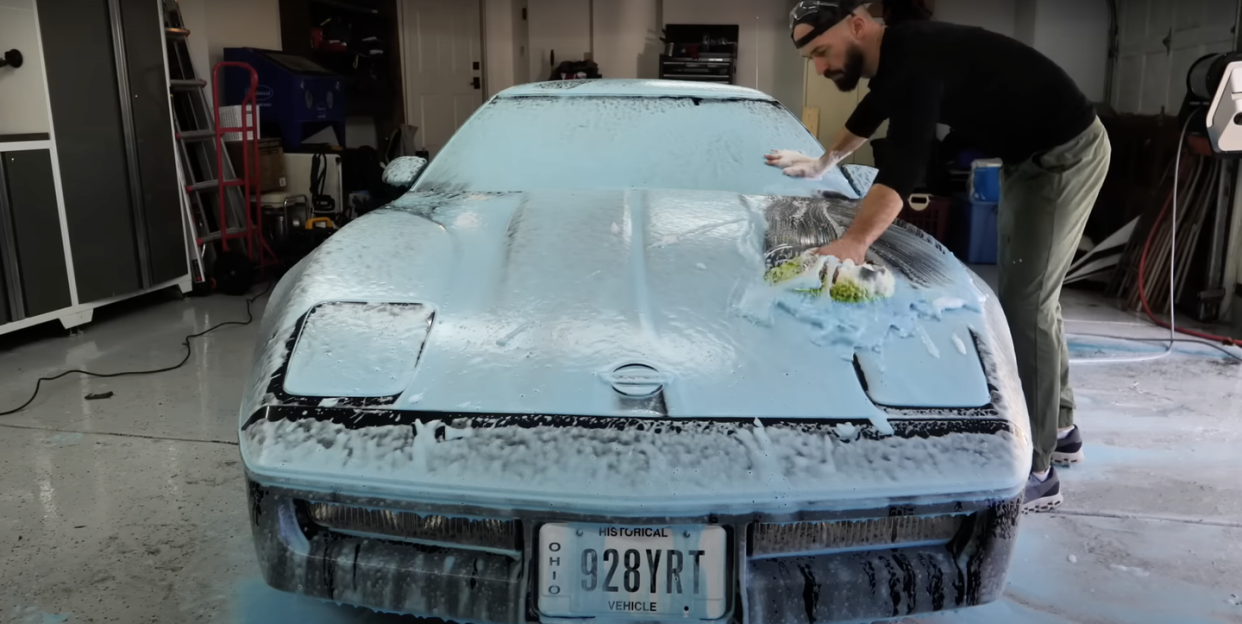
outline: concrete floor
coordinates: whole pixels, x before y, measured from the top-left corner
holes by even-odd
[[[0,418],[0,623],[41,624],[64,622],[205,622],[285,624],[407,623],[412,620],[318,602],[269,590],[259,577],[251,547],[235,432],[237,407],[256,327],[226,328],[196,343],[191,363],[178,371],[147,377],[92,379],[73,376],[48,384],[27,411]],[[1242,621],[1242,455],[1236,452],[1242,432],[1242,369],[1208,348],[1180,344],[1173,356],[1150,364],[1076,365],[1072,372],[1080,397],[1080,422],[1087,436],[1088,464],[1062,473],[1068,502],[1059,513],[1026,518],[1006,600],[986,608],[922,619],[926,624],[1077,622],[1155,624]],[[223,296],[182,301],[166,293],[101,311],[96,322],[74,337],[51,327],[0,338],[0,411],[26,400],[37,377],[72,367],[111,371],[168,365],[182,358],[181,337],[222,321],[245,318],[243,301]],[[1067,331],[1160,337],[1161,332],[1087,294],[1066,292]],[[1161,351],[1161,346],[1074,337],[1072,349],[1076,357],[1131,357]],[[115,392],[109,400],[85,401],[87,393]]]

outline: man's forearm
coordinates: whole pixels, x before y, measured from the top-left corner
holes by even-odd
[[[886,186],[878,184],[873,186],[861,203],[854,220],[847,230],[845,238],[869,248],[891,226],[902,210],[904,201],[896,191]]]
[[[866,138],[856,136],[847,129],[842,128],[837,135],[832,144],[828,146],[824,154],[819,160],[824,169],[830,168],[851,155],[866,143]]]

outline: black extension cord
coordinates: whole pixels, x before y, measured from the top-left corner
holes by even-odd
[[[128,371],[113,373],[97,373],[77,369],[65,371],[51,377],[42,377],[38,379],[33,393],[27,401],[15,409],[0,412],[0,417],[11,415],[21,411],[34,402],[40,391],[42,383],[56,380],[75,373],[88,377],[99,378],[113,378],[131,376],[140,376],[156,374],[177,370],[186,364],[192,355],[191,340],[201,337],[222,328],[232,326],[245,326],[251,324],[254,320],[252,312],[252,304],[271,290],[275,282],[269,282],[262,292],[252,298],[246,299],[246,321],[228,321],[220,323],[201,332],[184,337],[182,344],[185,348],[185,355],[180,362],[172,366],[157,369],[141,371]]]

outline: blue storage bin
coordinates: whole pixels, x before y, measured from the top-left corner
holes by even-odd
[[[1000,202],[1000,161],[979,160],[974,162],[971,169],[970,186],[970,199],[975,202],[996,203]]]
[[[997,263],[998,251],[998,204],[990,202],[976,202],[963,195],[958,197],[954,205],[952,214],[953,234],[950,248],[961,261],[970,264],[993,265]]]

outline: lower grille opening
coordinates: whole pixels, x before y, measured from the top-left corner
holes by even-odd
[[[307,516],[318,527],[339,533],[379,537],[428,545],[484,551],[519,558],[522,548],[520,523],[515,520],[457,517],[378,509],[324,503],[306,502],[305,507]]]
[[[750,544],[752,557],[758,558],[825,553],[839,551],[862,550],[905,546],[947,543],[953,539],[970,516],[960,514],[929,517],[902,516],[860,521],[770,523],[753,523]]]

